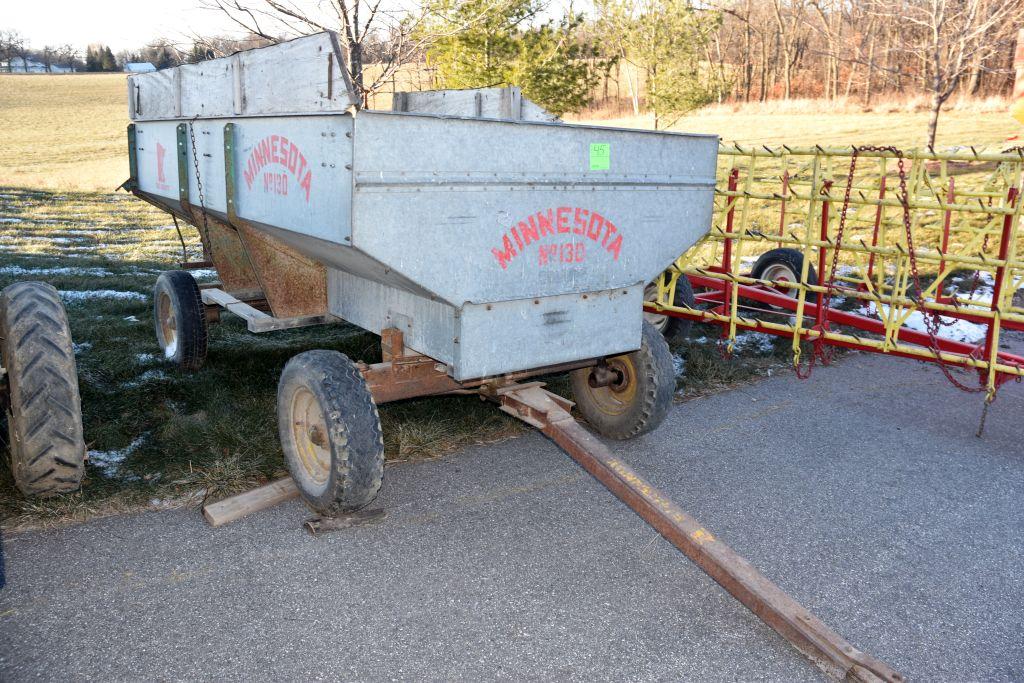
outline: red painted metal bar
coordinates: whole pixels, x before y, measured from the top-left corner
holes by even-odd
[[[997,267],[996,271],[990,308],[994,314],[999,315],[999,306],[1007,268],[1005,264],[1009,250],[1013,229],[1013,216],[1009,214],[1004,217],[998,258],[1005,263]],[[1000,322],[999,317],[993,317],[989,322],[985,343],[985,356],[990,358],[996,341],[998,326]],[[1007,199],[1007,205],[1011,207],[1015,206],[1017,197],[1017,189],[1012,187],[1008,190]]]
[[[884,201],[886,190],[886,178],[884,175],[880,180],[879,203],[876,209],[871,246],[874,248],[878,246],[879,233],[882,221],[884,205],[880,202]],[[867,280],[870,282],[873,278],[876,253],[870,252],[867,271]]]
[[[785,224],[787,204],[789,192],[789,177],[788,169],[784,171],[782,178],[782,196],[780,212],[779,231],[779,235],[780,237],[784,235]],[[778,249],[782,247],[782,241],[777,244]]]
[[[744,299],[766,304],[789,311],[795,311],[797,300],[767,287],[727,283],[717,278],[694,275],[688,275],[693,287],[698,293],[695,297],[698,305],[705,303],[718,303],[727,285],[739,287],[739,296]],[[873,334],[884,335],[886,327],[881,320],[829,307],[828,316],[832,322]],[[947,364],[962,365],[978,353],[980,346],[942,337],[938,337],[935,344],[941,352],[963,356],[962,361],[948,360]],[[928,333],[903,327],[898,334],[900,341],[930,349],[931,341]],[[761,321],[753,319],[751,327],[741,323],[743,328],[792,339],[793,333],[762,326]],[[699,321],[703,320],[701,312],[663,311],[648,307],[651,312]],[[877,353],[877,349],[869,345],[826,339],[823,343]],[[997,356],[998,362],[1008,365],[1024,365],[1024,357],[1000,351]],[[813,318],[818,317],[819,303],[807,301],[804,306],[805,316]],[[919,360],[930,360],[913,354],[908,354],[893,350],[887,354]],[[951,313],[952,317],[967,319],[966,315]],[[813,331],[806,330],[803,336],[814,337]],[[988,320],[981,317],[980,322]]]
[[[818,251],[818,280],[831,289],[834,285],[831,272],[826,276],[828,248],[823,246]],[[821,202],[820,240],[827,245],[829,241],[829,214],[830,202],[826,199]],[[828,308],[824,308],[820,321],[821,329],[828,330]],[[827,197],[833,184],[831,180],[825,180],[822,185],[821,193]],[[834,248],[838,248],[842,245],[836,244]],[[805,312],[808,310],[805,304]]]
[[[952,213],[952,209],[947,209],[944,213],[942,240],[940,254],[939,273],[944,272],[946,263],[945,258],[948,251],[950,236]],[[946,204],[952,204],[955,199],[955,179],[950,176],[946,200]],[[936,300],[942,300],[941,291],[936,290]]]

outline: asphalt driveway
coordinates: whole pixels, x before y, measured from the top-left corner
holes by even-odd
[[[389,513],[376,525],[312,537],[299,528],[308,511],[295,501],[220,529],[209,529],[195,509],[105,519],[70,529],[10,536],[6,539],[7,587],[0,592],[0,680],[277,679],[389,680],[492,679],[601,680],[821,680],[821,674],[543,437],[531,434],[502,444],[473,448],[438,461],[389,467],[380,503]],[[615,447],[627,462],[851,642],[915,680],[1021,680],[1024,676],[1024,447],[1021,437],[1024,386],[1008,385],[990,412],[984,439],[975,438],[981,399],[959,393],[932,367],[884,357],[855,355],[803,382],[788,374],[675,407],[660,431]]]

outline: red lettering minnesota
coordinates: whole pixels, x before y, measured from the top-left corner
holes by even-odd
[[[507,269],[509,263],[524,252],[532,243],[543,241],[548,235],[553,237],[538,247],[538,263],[542,266],[583,262],[586,257],[586,240],[574,239],[560,244],[558,236],[570,234],[584,237],[596,247],[610,254],[617,262],[622,248],[623,238],[614,224],[607,218],[595,211],[574,207],[558,207],[539,211],[510,228],[502,237],[502,245],[491,250],[501,269]]]
[[[251,189],[258,178],[264,174],[263,185],[265,190],[271,188],[278,194],[287,194],[287,177],[281,178],[280,175],[265,167],[275,165],[286,169],[298,183],[300,190],[304,192],[305,200],[309,201],[312,175],[308,162],[298,147],[284,136],[278,135],[269,135],[255,145],[250,155],[243,174],[247,187]]]

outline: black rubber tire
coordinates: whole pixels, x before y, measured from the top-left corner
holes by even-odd
[[[361,508],[373,501],[381,488],[384,468],[384,450],[381,423],[376,405],[361,373],[348,357],[336,351],[314,350],[295,355],[285,366],[279,382],[277,400],[279,434],[287,465],[301,495],[311,508],[322,515],[331,516]],[[297,400],[308,395],[319,412],[327,431],[321,438],[326,442],[321,448],[321,454],[330,461],[323,468],[323,481],[318,481],[304,463],[300,450],[309,444],[299,444],[296,434],[304,423],[297,419],[295,408]]]
[[[804,256],[799,250],[788,248],[779,248],[768,251],[761,255],[755,263],[750,276],[756,279],[766,279],[764,276],[767,271],[774,266],[782,266],[788,268],[795,276],[794,282],[798,282],[802,271]],[[808,275],[807,282],[811,285],[818,285],[818,279],[814,264],[808,264]],[[808,292],[806,298],[808,302],[816,302],[817,294],[813,292]],[[794,290],[786,290],[792,298],[797,298]]]
[[[609,401],[614,404],[615,394],[611,387],[591,387],[591,381],[595,368],[581,368],[570,373],[570,381],[576,406],[589,424],[600,434],[606,437],[620,440],[640,436],[658,427],[664,419],[672,402],[676,386],[673,362],[666,340],[650,323],[643,321],[641,347],[637,351],[607,360],[608,364],[628,363],[635,387],[634,391],[627,393],[628,397],[608,411]]]
[[[645,318],[655,329],[661,333],[670,344],[679,343],[687,339],[692,328],[693,322],[692,320],[657,314],[645,313]],[[678,278],[672,303],[677,305],[681,303],[692,308],[696,306],[695,296],[690,282],[686,275],[681,274]],[[650,289],[657,286],[657,280],[645,288],[645,301],[653,299],[656,294],[656,289],[652,295]]]
[[[0,293],[0,363],[6,370],[6,413],[12,474],[18,488],[25,496],[48,496],[76,491],[81,485],[86,449],[83,434],[81,406],[73,344],[66,314],[56,289],[47,284],[38,282],[20,282],[9,286]]]
[[[187,371],[196,371],[201,368],[207,356],[208,340],[208,325],[199,287],[192,275],[186,271],[175,270],[162,272],[154,285],[153,301],[154,323],[157,341],[166,359]],[[173,329],[165,329],[166,315],[168,311],[173,317]],[[164,306],[169,307],[167,311],[162,311]]]

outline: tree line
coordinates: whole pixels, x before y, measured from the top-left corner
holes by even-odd
[[[1024,0],[665,0],[594,0],[586,14],[548,0],[411,0],[406,4],[384,3],[380,0],[199,0],[236,23],[244,38],[193,36],[180,44],[161,39],[139,50],[112,55],[103,45],[88,49],[83,68],[105,71],[129,61],[151,62],[158,68],[190,63],[323,30],[336,30],[343,44],[352,80],[365,105],[409,70],[417,72],[417,86],[440,88],[520,86],[526,96],[558,115],[583,110],[596,99],[609,100],[609,83],[636,113],[653,112],[656,128],[668,127],[686,113],[712,102],[806,98],[859,101],[866,107],[885,99],[927,94],[932,106],[927,143],[933,144],[940,110],[953,95],[1004,95],[1012,88],[1015,22]],[[20,49],[0,31],[0,52]]]
[[[625,74],[627,96],[635,111],[653,111],[656,127],[667,127],[682,115],[709,102],[807,98],[859,100],[866,106],[887,98],[926,94],[932,104],[927,143],[933,144],[940,110],[953,95],[1003,95],[1012,87],[1016,25],[1024,0],[645,0],[595,0],[587,14],[574,13],[571,3],[560,12],[543,0],[426,0],[413,6],[384,7],[380,0],[204,0],[207,6],[220,11],[255,38],[272,42],[288,36],[330,29],[338,32],[346,49],[353,81],[365,100],[394,80],[397,73],[410,65],[429,70],[432,87],[521,86],[525,94],[557,114],[583,109],[594,99],[598,82],[607,86],[613,70],[619,82]]]

